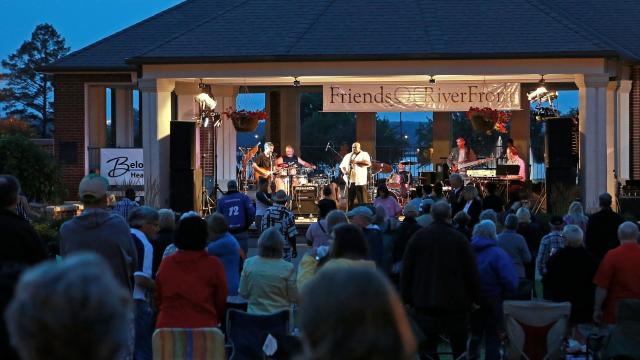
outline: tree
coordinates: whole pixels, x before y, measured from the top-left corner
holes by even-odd
[[[51,75],[38,73],[36,69],[52,62],[66,55],[70,48],[65,46],[65,39],[49,24],[41,24],[36,26],[29,41],[25,41],[18,49],[5,60],[2,60],[2,67],[8,71],[5,75],[7,87],[0,90],[0,95],[5,104],[3,108],[8,114],[28,120],[39,128],[38,132],[43,137],[47,137],[50,133],[50,125],[54,117],[52,108],[53,90],[51,83]]]

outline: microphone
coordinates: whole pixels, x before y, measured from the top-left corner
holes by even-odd
[[[328,142],[325,148],[325,151],[327,151],[330,146],[330,142]]]

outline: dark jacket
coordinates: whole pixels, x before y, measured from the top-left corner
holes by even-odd
[[[237,191],[229,191],[228,193],[218,200],[217,208],[217,212],[225,216],[228,224],[229,232],[235,234],[246,231],[255,219],[255,213],[256,211],[252,200],[246,195]]]
[[[418,313],[436,313],[443,314],[468,313],[471,309],[471,304],[479,300],[479,276],[473,252],[466,238],[449,224],[438,221],[416,232],[410,240],[404,254],[400,286],[403,302],[415,308]]]
[[[502,213],[504,210],[504,201],[501,197],[494,194],[490,194],[485,197],[484,198],[482,202],[483,210],[491,209],[493,210],[498,214]]]
[[[549,294],[549,299],[553,301],[560,302],[568,301],[572,304],[571,313],[571,321],[575,323],[586,323],[591,322],[592,318],[594,302],[594,294],[595,288],[593,283],[593,279],[597,270],[597,261],[582,247],[566,247],[558,250],[549,260],[546,266],[547,272],[543,277],[543,281],[545,292]]]
[[[544,235],[542,228],[536,223],[533,222],[529,223],[520,223],[517,229],[517,233],[523,236],[526,242],[533,261],[525,264],[525,268],[526,278],[533,281],[535,276],[535,261],[540,244],[541,240]]]
[[[482,211],[482,205],[481,201],[477,198],[474,198],[468,210],[467,209],[467,213],[470,217],[471,218],[470,227],[472,227],[479,222],[479,218],[480,214]],[[463,199],[463,205],[462,210],[466,205],[466,201],[465,203]]]
[[[153,250],[153,254],[152,273],[154,277],[158,270],[163,257],[164,252],[168,245],[172,244],[173,242],[174,233],[173,230],[161,229],[163,230],[158,231],[157,235],[154,241],[152,241]]]
[[[407,244],[414,233],[415,233],[422,228],[413,217],[405,217],[403,221],[399,227],[396,235],[393,242],[393,254],[392,258],[394,263],[402,260]]]
[[[585,237],[585,245],[588,251],[595,257],[597,261],[601,261],[606,253],[610,250],[620,245],[617,236],[617,227],[625,221],[619,214],[614,212],[610,207],[601,210],[590,216],[587,225]]]
[[[0,246],[0,314],[4,314],[5,309],[13,296],[14,288],[18,280],[21,273],[29,266],[37,263],[45,259],[47,255],[45,245],[28,221],[14,212],[6,209],[0,209],[0,231],[1,237]],[[9,345],[9,341],[4,322],[4,316],[0,316],[0,358],[5,359],[18,359],[19,357]]]
[[[47,253],[45,245],[29,222],[15,212],[4,209],[0,209],[0,234],[2,234],[2,241],[0,241],[0,263],[4,264],[9,263],[18,263],[31,265],[43,260],[47,257]]]
[[[504,250],[497,246],[496,240],[477,236],[473,236],[471,245],[475,252],[478,269],[480,275],[481,293],[483,297],[492,299],[499,298],[504,298],[516,292],[518,282],[518,278],[512,261],[510,257]]]

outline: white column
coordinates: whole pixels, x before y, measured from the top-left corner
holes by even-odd
[[[607,126],[608,115],[607,108],[607,88],[609,84],[609,76],[605,74],[578,74],[575,81],[579,89],[579,104],[580,156],[580,181],[583,201],[587,210],[592,211],[598,207],[598,195],[608,191],[608,161],[607,151],[608,147]]]
[[[216,158],[217,181],[220,187],[226,191],[227,181],[236,179],[237,150],[236,141],[236,131],[231,120],[223,116],[221,126],[216,129],[217,146],[214,155]],[[213,85],[213,94],[217,102],[216,111],[222,114],[224,111],[231,111],[236,109],[236,99],[238,91],[236,87],[228,86],[219,86]]]
[[[115,109],[116,143],[116,147],[133,147],[134,143],[133,102],[133,90],[130,88],[116,88],[111,91],[115,91]]]
[[[174,81],[162,79],[142,79],[137,83],[142,97],[142,115],[143,137],[144,165],[145,193],[145,204],[155,207],[169,207],[169,187],[170,171],[169,167],[170,151],[171,92],[174,87]]]
[[[287,145],[291,145],[299,156],[300,154],[300,105],[298,88],[290,87],[281,89],[281,122],[280,127],[281,131],[280,138],[281,140],[280,147],[277,151],[284,154],[286,144]]]
[[[197,115],[198,109],[193,97],[200,93],[200,89],[199,89],[197,84],[192,82],[175,82],[175,92],[177,96],[177,120],[192,120],[195,115]]]
[[[622,181],[630,179],[630,137],[629,133],[630,129],[630,110],[629,94],[632,86],[632,80],[620,80],[617,92],[617,160],[616,173],[620,181]]]
[[[606,105],[606,146],[607,182],[607,192],[613,195],[613,208],[617,208],[617,198],[615,197],[617,184],[615,176],[616,164],[616,94],[616,90],[618,85],[616,81],[609,81],[607,86]]]
[[[87,146],[100,148],[106,146],[106,90],[104,86],[90,86],[88,89],[88,113],[87,111],[88,119],[87,125],[88,135],[88,141]]]

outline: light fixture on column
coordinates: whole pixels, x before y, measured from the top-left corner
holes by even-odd
[[[193,98],[198,104],[201,110],[201,111],[206,110],[214,110],[217,104],[217,103],[211,94],[211,85],[203,83],[202,79],[198,85],[201,91],[202,92]]]
[[[541,78],[539,82],[538,81],[538,85],[537,89],[527,94],[529,102],[530,101],[540,99],[540,98],[545,96],[548,92],[544,78],[544,74],[541,74]]]
[[[435,85],[436,83],[435,75],[429,75],[429,79],[428,81],[429,85]]]
[[[293,86],[295,87],[299,87],[301,84],[300,80],[298,80],[298,77],[294,77]]]

